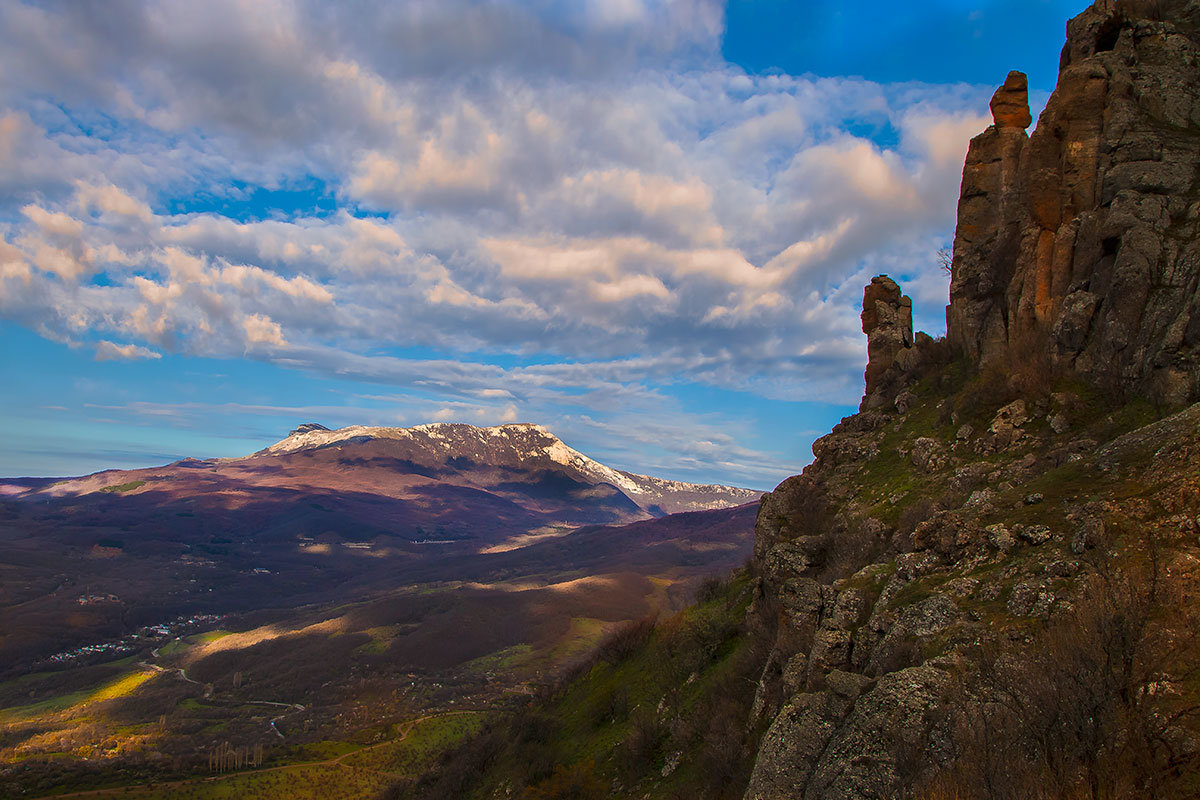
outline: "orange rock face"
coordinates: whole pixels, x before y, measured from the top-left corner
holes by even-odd
[[[1032,122],[1028,101],[1028,83],[1026,74],[1018,71],[1011,71],[1003,85],[996,91],[991,100],[990,107],[996,128],[1012,127],[1026,129]]]
[[[1099,0],[1069,23],[1057,86],[1031,135],[1024,133],[1030,122],[1027,82],[1023,74],[1011,72],[990,103],[995,123],[972,141],[965,164],[958,212],[947,323],[950,343],[961,354],[980,362],[1014,357],[1014,348],[1043,347],[1052,363],[1102,384],[1121,387],[1170,404],[1200,401],[1200,149],[1200,3],[1183,0]]]

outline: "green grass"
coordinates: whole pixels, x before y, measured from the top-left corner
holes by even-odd
[[[323,761],[351,753],[361,748],[361,745],[350,742],[334,740],[324,740],[300,745],[289,749],[282,759],[282,763],[292,763],[310,761]]]
[[[186,637],[189,643],[201,645],[213,642],[232,634],[232,631],[219,629],[211,631],[196,634]]]
[[[108,792],[115,797],[148,800],[264,800],[287,797],[297,800],[370,800],[398,777],[419,775],[435,763],[446,750],[478,732],[484,720],[484,714],[471,712],[442,715],[423,720],[413,725],[404,738],[367,748],[349,742],[323,741],[290,750],[283,769],[270,769],[280,763],[280,759],[261,769],[249,768],[216,780],[196,779],[173,784],[119,787]],[[296,760],[325,761],[344,755],[344,759],[334,764],[305,764]]]
[[[47,714],[55,713],[92,703],[101,702],[128,696],[143,684],[158,673],[140,669],[135,671],[128,672],[99,685],[45,699],[36,703],[0,710],[0,722],[7,722],[32,719]]]
[[[367,642],[357,647],[354,652],[369,654],[382,654],[388,651],[390,644],[390,639],[380,639],[372,638]]]
[[[179,785],[128,787],[111,796],[141,800],[246,800],[284,798],[291,800],[369,800],[388,784],[388,777],[378,773],[336,765],[327,765],[268,772],[249,771],[223,779],[209,782],[191,781]]]
[[[131,694],[144,683],[159,673],[153,671],[145,670],[123,676],[107,684],[93,694],[88,697],[86,702],[100,702],[127,696]]]
[[[888,605],[889,611],[917,604],[935,594],[939,587],[949,579],[950,575],[943,573],[934,573],[916,579],[906,584],[895,593]]]
[[[595,657],[583,663],[575,677],[555,690],[544,702],[532,704],[462,748],[461,753],[479,752],[485,741],[500,742],[503,750],[487,765],[485,775],[460,796],[473,799],[522,794],[522,789],[546,779],[556,768],[592,771],[605,787],[616,779],[627,788],[616,796],[662,798],[676,796],[697,797],[706,793],[706,738],[715,708],[733,692],[750,692],[762,663],[746,666],[754,642],[741,625],[750,601],[750,577],[743,573],[723,587],[715,599],[692,607],[659,624],[623,656]],[[655,725],[660,739],[631,766],[627,741],[647,724]],[[679,767],[666,779],[660,774],[667,754],[677,748],[685,753]],[[577,632],[590,638],[601,627],[581,619]],[[739,739],[746,731],[744,719],[729,725]],[[668,718],[680,720],[668,725]]]
[[[511,670],[521,666],[528,662],[533,651],[532,645],[527,644],[520,644],[505,648],[467,662],[463,667],[468,671],[480,673],[494,672]]]
[[[840,592],[852,589],[863,591],[874,597],[878,597],[888,580],[895,571],[896,567],[895,560],[885,563],[873,564],[851,577],[839,581],[836,585]]]
[[[416,723],[404,738],[378,746],[360,750],[348,756],[343,762],[349,766],[386,773],[418,776],[434,765],[439,756],[449,748],[478,733],[484,723],[485,715],[481,712],[470,712],[435,717]]]
[[[157,649],[160,655],[167,656],[177,653],[187,648],[189,646],[181,639],[176,639]]]
[[[581,656],[595,647],[603,636],[606,628],[606,623],[602,620],[590,618],[572,618],[568,632],[555,646],[549,655],[549,662],[554,663],[562,663]]]
[[[137,489],[145,485],[147,481],[141,480],[137,480],[126,483],[110,485],[102,488],[98,491],[105,493],[126,493]]]
[[[414,624],[396,624],[390,625],[371,627],[357,633],[371,636],[371,639],[356,648],[354,652],[369,654],[381,654],[386,652],[395,638],[403,632],[415,628]]]
[[[89,690],[81,690],[50,698],[31,704],[7,708],[0,711],[0,723],[32,719],[46,714],[58,712],[84,702],[89,695]]]

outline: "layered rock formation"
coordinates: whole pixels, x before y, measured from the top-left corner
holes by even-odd
[[[861,317],[863,333],[868,337],[868,362],[865,372],[865,390],[861,410],[876,407],[884,402],[894,374],[905,369],[914,343],[911,299],[903,295],[898,285],[889,277],[881,275],[874,278],[864,291],[863,309]]]
[[[1147,537],[1170,572],[1196,583],[1200,524],[1200,403],[1152,425],[1093,390],[1029,392],[1000,369],[965,371],[940,366],[924,334],[912,334],[911,306],[895,282],[881,275],[865,289],[862,322],[870,350],[862,406],[813,446],[815,462],[762,499],[756,527],[755,564],[762,581],[750,617],[774,644],[760,680],[751,722],[767,725],[745,796],[750,800],[902,797],[921,787],[942,787],[928,796],[1041,797],[1039,783],[1052,773],[1064,797],[1072,786],[1099,785],[1097,762],[1110,758],[1107,781],[1129,780],[1139,791],[1114,796],[1179,796],[1147,785],[1200,769],[1200,720],[1179,709],[1199,699],[1186,690],[1123,706],[1115,684],[1087,683],[1104,665],[1088,655],[1113,644],[1111,639],[1087,640],[1089,621],[1076,610],[1091,579],[1110,580],[1116,531]],[[995,123],[972,141],[964,170],[947,318],[950,347],[974,365],[1055,367],[1087,379],[1065,384],[1110,386],[1172,406],[1200,400],[1200,1],[1098,2],[1069,23],[1059,84],[1031,137],[1026,76],[1011,72],[990,103]],[[1068,684],[1114,694],[1081,712],[1076,732],[1063,733]],[[986,649],[1004,653],[1017,677],[1001,687],[980,663]],[[1038,633],[1058,627],[1076,637],[1049,657],[1036,655]],[[1149,745],[1123,762],[1119,752],[1144,729],[1172,745]],[[1168,666],[1155,665],[1166,685],[1183,686]],[[1136,680],[1121,690],[1126,698],[1147,696]],[[1052,732],[1035,743],[1021,738],[1032,728]]]
[[[1125,1],[1099,0],[1069,23],[1058,84],[1030,137],[1023,130],[1030,123],[1025,77],[1013,72],[991,102],[995,123],[972,141],[964,170],[954,247],[951,301],[947,314],[949,340],[959,352],[980,361],[1048,356],[1051,362],[1087,377],[1174,404],[1200,399],[1200,179],[1200,5],[1193,0]]]

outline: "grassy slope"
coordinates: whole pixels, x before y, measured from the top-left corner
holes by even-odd
[[[396,738],[375,746],[347,746],[324,752],[313,751],[321,761],[247,770],[216,777],[138,786],[122,786],[65,796],[85,798],[119,797],[140,800],[247,800],[288,797],[297,800],[363,800],[374,797],[385,787],[403,776],[417,776],[428,770],[442,753],[478,731],[483,722],[483,715],[475,712],[454,712],[426,718],[401,726]]]
[[[858,466],[841,501],[893,526],[910,529],[940,509],[958,509],[977,488],[995,492],[988,509],[981,509],[977,524],[1048,525],[1055,539],[1037,548],[1022,543],[998,560],[967,571],[988,590],[960,601],[960,607],[999,637],[1001,630],[1034,634],[1046,624],[1013,614],[1006,602],[1019,582],[1046,576],[1049,563],[1074,560],[1069,537],[1079,507],[1102,503],[1114,546],[1134,557],[1143,531],[1160,527],[1173,511],[1161,499],[1175,492],[1195,493],[1195,473],[1154,474],[1155,448],[1126,451],[1121,469],[1105,468],[1095,456],[1104,444],[1151,423],[1166,413],[1139,400],[1116,404],[1084,385],[1062,381],[1033,394],[1012,388],[1004,375],[974,372],[956,363],[925,379],[914,391],[918,399],[910,412],[879,432],[879,456]],[[687,610],[663,624],[622,660],[597,659],[558,690],[472,742],[473,757],[462,753],[442,765],[439,777],[393,790],[394,797],[624,797],[653,798],[741,796],[759,731],[742,738],[729,736],[722,726],[743,728],[762,656],[742,626],[749,595],[746,575],[729,582],[718,598]],[[1022,395],[1032,406],[1024,443],[996,452],[976,454],[971,443],[956,446],[962,426],[970,424],[979,437],[1000,408]],[[954,486],[954,464],[928,472],[911,464],[907,453],[917,438],[931,438],[965,465],[987,465],[988,478]],[[856,586],[876,597],[896,565],[885,555],[875,563],[827,576],[838,590]],[[953,565],[905,585],[887,605],[896,613],[925,599],[963,572]],[[1046,454],[1089,438],[1093,443],[1078,459],[1045,469]],[[932,658],[959,644],[956,627],[923,643],[919,658]],[[1047,419],[1057,412],[1070,424],[1066,433],[1054,434]],[[1031,456],[1039,460],[1032,474],[1021,474],[1017,467]],[[1176,534],[1158,540],[1169,549],[1184,543]],[[1051,588],[1071,594],[1066,580],[1054,580]],[[724,630],[713,639],[696,630]],[[1040,493],[1041,502],[1025,504],[1025,497]]]
[[[751,578],[744,571],[711,592],[709,599],[653,626],[629,627],[615,632],[561,684],[488,729],[442,763],[437,773],[418,784],[395,787],[394,797],[489,797],[499,795],[656,798],[693,797],[707,791],[710,797],[740,796],[757,732],[745,736],[745,720],[763,650],[743,624],[752,593]]]

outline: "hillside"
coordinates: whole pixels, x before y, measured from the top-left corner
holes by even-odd
[[[259,458],[333,446],[341,449],[367,443],[375,445],[374,451],[418,467],[437,468],[452,466],[460,471],[483,468],[518,469],[527,472],[546,470],[560,472],[575,480],[590,484],[607,484],[617,488],[643,510],[654,515],[727,507],[758,499],[761,493],[753,490],[717,485],[701,485],[663,479],[610,468],[569,447],[541,425],[513,424],[484,428],[463,424],[437,423],[407,428],[388,428],[357,426],[334,430],[310,422],[298,428],[285,439],[256,454]]]
[[[104,472],[65,480],[7,480],[0,512],[0,796],[188,779],[208,772],[211,757],[247,764],[248,753],[328,789],[326,754],[382,743],[417,718],[493,708],[568,665],[617,625],[683,606],[704,577],[742,565],[751,552],[755,492],[699,486],[616,472],[576,452],[539,427],[522,425],[483,429],[459,424],[333,432],[309,424],[271,448],[241,459],[187,460],[152,469]],[[365,755],[354,786],[383,786],[393,772]],[[706,509],[664,515],[662,507]]]
[[[619,658],[601,659],[522,717],[489,761],[452,761],[426,783],[397,785],[396,797],[581,797],[774,799],[1188,797],[1200,794],[1200,403],[1200,256],[1200,6],[1193,2],[1099,2],[1070,22],[1059,82],[1031,137],[1025,77],[1013,72],[993,98],[994,125],[973,140],[964,170],[945,341],[912,332],[911,303],[895,280],[880,275],[865,289],[862,322],[870,350],[861,409],[813,445],[814,463],[764,497],[758,511],[751,576],[737,576],[723,607],[748,604],[706,652],[683,681],[662,685],[654,656],[699,607],[661,625]],[[617,673],[623,686],[653,686],[650,694],[582,725]],[[710,687],[720,670],[754,675],[751,694]],[[523,732],[544,715],[551,742]],[[734,705],[715,714],[722,694]]]

